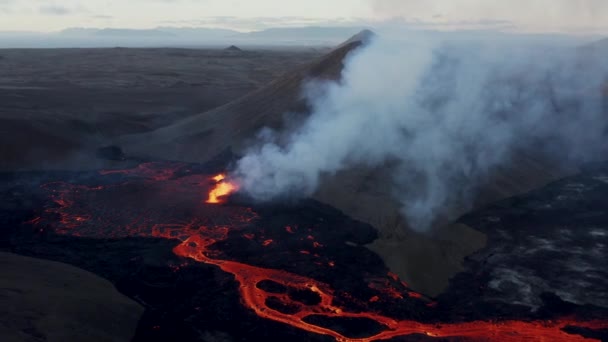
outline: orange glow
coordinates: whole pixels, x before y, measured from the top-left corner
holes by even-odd
[[[222,203],[222,198],[227,196],[237,191],[239,188],[237,184],[226,180],[226,176],[223,174],[219,174],[211,178],[217,183],[215,186],[209,193],[209,197],[205,203],[216,204]]]
[[[167,200],[174,200],[171,207],[180,207],[189,202],[196,213],[190,221],[181,222],[163,221],[169,217],[149,215],[158,212],[154,207],[129,206],[119,202],[106,199],[120,199],[121,184],[103,187],[91,187],[62,183],[47,184],[43,187],[51,192],[51,198],[56,205],[47,207],[42,217],[37,217],[27,222],[32,225],[44,225],[51,219],[55,233],[97,238],[153,237],[174,240],[176,245],[172,251],[178,256],[214,266],[234,276],[243,305],[260,317],[285,324],[308,332],[331,337],[338,342],[367,342],[380,341],[413,334],[458,340],[519,342],[520,341],[595,341],[563,330],[568,326],[583,327],[596,330],[608,328],[608,319],[581,321],[574,317],[565,317],[555,320],[516,320],[468,321],[435,323],[396,319],[371,309],[354,311],[341,305],[346,297],[329,284],[301,275],[278,269],[263,268],[224,258],[216,243],[228,240],[231,232],[250,240],[255,239],[256,235],[244,231],[260,217],[249,207],[201,205],[198,201],[202,190],[190,186],[214,179],[216,183],[210,194],[219,204],[220,198],[238,189],[236,185],[227,181],[223,174],[211,178],[207,175],[192,175],[182,179],[175,178],[176,171],[164,170],[155,165],[149,165],[133,171],[134,175],[141,174],[145,181],[155,186],[162,185],[160,195],[165,206]],[[431,301],[424,295],[414,292],[395,273],[389,273],[381,277],[370,279],[369,287],[377,293],[361,301],[372,303],[381,303],[395,300],[412,301],[416,300]],[[306,318],[313,315],[329,318],[363,318],[377,322],[382,328],[381,332],[368,336],[351,339],[336,330],[309,323]],[[305,305],[284,293],[273,293],[265,291],[257,284],[268,280],[293,290],[313,292],[321,299],[317,304]],[[285,313],[271,308],[268,303],[271,297],[290,307],[297,308],[297,312]],[[298,231],[298,227],[286,225],[285,230],[292,235]],[[235,187],[226,193],[217,191],[224,184]],[[265,246],[275,243],[278,247],[279,240],[266,239],[261,243]],[[291,252],[310,256],[310,251],[303,250]],[[188,200],[178,201],[174,193],[179,193]],[[432,308],[437,306],[437,302],[427,302],[425,306]],[[183,264],[171,267],[175,270],[189,263],[184,260]],[[335,267],[335,261],[327,261],[328,267]],[[134,216],[133,221],[123,221]],[[105,215],[108,211],[116,215]]]

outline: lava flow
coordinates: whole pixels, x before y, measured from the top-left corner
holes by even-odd
[[[206,203],[212,204],[216,204],[221,203],[222,199],[225,198],[239,189],[238,185],[234,182],[226,180],[226,174],[219,174],[212,178],[216,183],[215,187],[210,191]]]
[[[56,183],[46,185],[54,204],[48,207],[42,219],[32,220],[29,224],[40,225],[43,220],[53,227],[56,233],[96,238],[146,236],[178,240],[179,244],[172,250],[176,255],[218,267],[225,272],[232,274],[238,283],[243,305],[263,318],[283,323],[311,333],[330,336],[339,341],[353,341],[368,342],[415,334],[438,338],[455,337],[483,341],[585,341],[584,337],[567,333],[564,329],[569,326],[597,329],[608,329],[608,321],[578,321],[574,318],[546,321],[478,321],[458,323],[427,323],[410,320],[398,320],[374,311],[351,312],[336,303],[336,291],[328,284],[283,270],[263,268],[228,259],[218,245],[234,236],[244,237],[248,243],[254,243],[254,235],[245,229],[256,228],[255,232],[262,231],[261,227],[255,227],[258,215],[249,208],[231,205],[218,206],[200,203],[199,196],[202,190],[209,193],[208,203],[220,203],[223,198],[239,188],[236,184],[228,182],[223,175],[211,177],[216,184],[210,184],[208,175],[188,174],[187,166],[180,165],[178,170],[168,170],[161,164],[144,167],[140,178],[110,185],[90,186]],[[364,338],[351,338],[333,329],[310,323],[310,317],[358,319],[373,320],[382,327],[382,331]],[[422,296],[410,291],[404,282],[401,295],[391,288],[394,298],[405,301],[421,301]],[[290,296],[290,290],[310,293],[319,299],[313,303],[305,303]],[[361,301],[377,302],[383,294],[380,287],[376,296]],[[291,236],[297,233],[296,229],[286,225],[282,231]],[[275,245],[267,236],[260,239],[264,246]],[[398,276],[390,274],[386,278],[398,282]],[[269,281],[276,286],[272,289],[262,286]],[[132,175],[138,171],[124,171],[124,174]],[[372,290],[376,290],[382,282],[376,282]],[[321,248],[322,244],[313,242],[314,246]],[[191,216],[184,220],[183,212]],[[105,175],[121,173],[114,171]]]
[[[178,255],[220,267],[223,271],[231,273],[240,284],[239,288],[244,304],[255,311],[258,316],[287,324],[314,333],[332,336],[338,341],[367,342],[414,334],[422,334],[432,337],[466,337],[476,340],[527,341],[585,341],[585,337],[570,335],[561,329],[571,325],[599,328],[608,327],[608,322],[578,322],[566,319],[558,321],[546,322],[507,321],[501,322],[472,322],[449,324],[426,324],[410,320],[400,321],[372,312],[350,313],[333,304],[334,298],[332,289],[327,285],[309,278],[278,270],[266,269],[226,260],[216,260],[208,257],[206,249],[220,239],[225,239],[228,229],[192,235],[175,248],[174,252]],[[331,329],[322,327],[306,322],[306,318],[313,315],[334,318],[364,318],[373,320],[383,325],[387,330],[367,338],[349,338]],[[261,282],[269,280],[289,288],[315,292],[321,299],[320,303],[315,305],[304,305],[293,299],[286,293],[267,292],[258,286]],[[286,306],[297,308],[298,312],[292,313],[285,313],[272,309],[268,304],[271,299],[277,299]]]

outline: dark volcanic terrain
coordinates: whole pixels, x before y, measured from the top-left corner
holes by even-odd
[[[0,50],[0,146],[0,170],[54,168],[91,168],[100,162],[89,157],[97,147],[109,144],[118,136],[146,132],[227,103],[256,89],[287,72],[321,55],[317,49],[252,50],[234,51],[203,49],[114,49],[22,49]]]
[[[350,219],[334,209],[311,200],[296,203],[258,206],[238,196],[223,204],[203,203],[213,186],[214,167],[177,163],[147,163],[131,169],[96,172],[11,173],[2,175],[0,219],[2,248],[8,251],[73,264],[111,280],[119,290],[147,308],[135,334],[135,341],[264,340],[273,338],[308,341],[342,339],[432,340],[434,336],[453,341],[464,337],[476,340],[578,340],[582,338],[608,339],[608,307],[605,296],[606,216],[607,167],[603,166],[521,197],[513,198],[462,218],[462,222],[488,233],[488,245],[465,263],[466,270],[452,280],[447,291],[437,298],[430,298],[414,291],[386,268],[381,258],[363,246],[378,237],[373,227]],[[567,249],[562,253],[552,253],[557,248]]]

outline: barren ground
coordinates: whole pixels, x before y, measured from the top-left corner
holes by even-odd
[[[142,133],[167,125],[180,119],[220,106],[258,88],[283,74],[321,55],[325,49],[257,50],[240,52],[204,49],[117,49],[22,49],[0,50],[0,146],[0,169],[7,171],[18,169],[78,168],[95,167],[96,160],[91,156],[96,148],[112,142],[115,137],[126,134]]]

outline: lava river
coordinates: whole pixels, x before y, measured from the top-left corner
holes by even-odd
[[[311,333],[330,336],[339,341],[374,341],[415,334],[441,338],[455,337],[479,341],[576,341],[590,340],[581,336],[567,333],[564,328],[572,326],[594,329],[608,329],[608,321],[581,321],[571,318],[546,321],[477,321],[453,323],[427,323],[410,320],[398,320],[372,310],[355,312],[335,304],[335,290],[329,285],[311,278],[278,269],[270,269],[247,264],[227,258],[218,246],[246,228],[256,227],[259,216],[249,207],[222,203],[237,187],[220,175],[216,176],[194,173],[184,164],[150,163],[133,169],[101,172],[100,179],[109,179],[94,186],[61,182],[43,185],[51,198],[44,212],[30,223],[58,234],[96,238],[154,237],[175,240],[177,244],[173,250],[176,255],[198,262],[216,266],[225,272],[232,274],[238,283],[242,304],[263,318],[286,324]],[[310,322],[310,317],[366,319],[377,322],[383,329],[374,335],[361,338],[350,338],[339,332]],[[404,284],[402,289],[391,288],[394,297],[408,300],[430,302],[427,298],[410,290]],[[320,299],[313,303],[304,303],[293,298],[285,289],[310,292]],[[274,290],[261,286],[265,281],[277,285]],[[359,299],[363,302],[376,302],[379,297]],[[260,243],[265,246],[273,243],[273,239],[265,239]],[[389,280],[398,280],[396,276],[388,274]],[[248,238],[253,238],[253,233],[242,233]],[[277,304],[290,310],[279,310]],[[307,251],[297,251],[293,253],[311,253]],[[284,227],[291,233],[292,227]],[[314,241],[315,248],[321,244]],[[432,302],[427,305],[432,311]],[[121,181],[112,182],[115,177]]]

